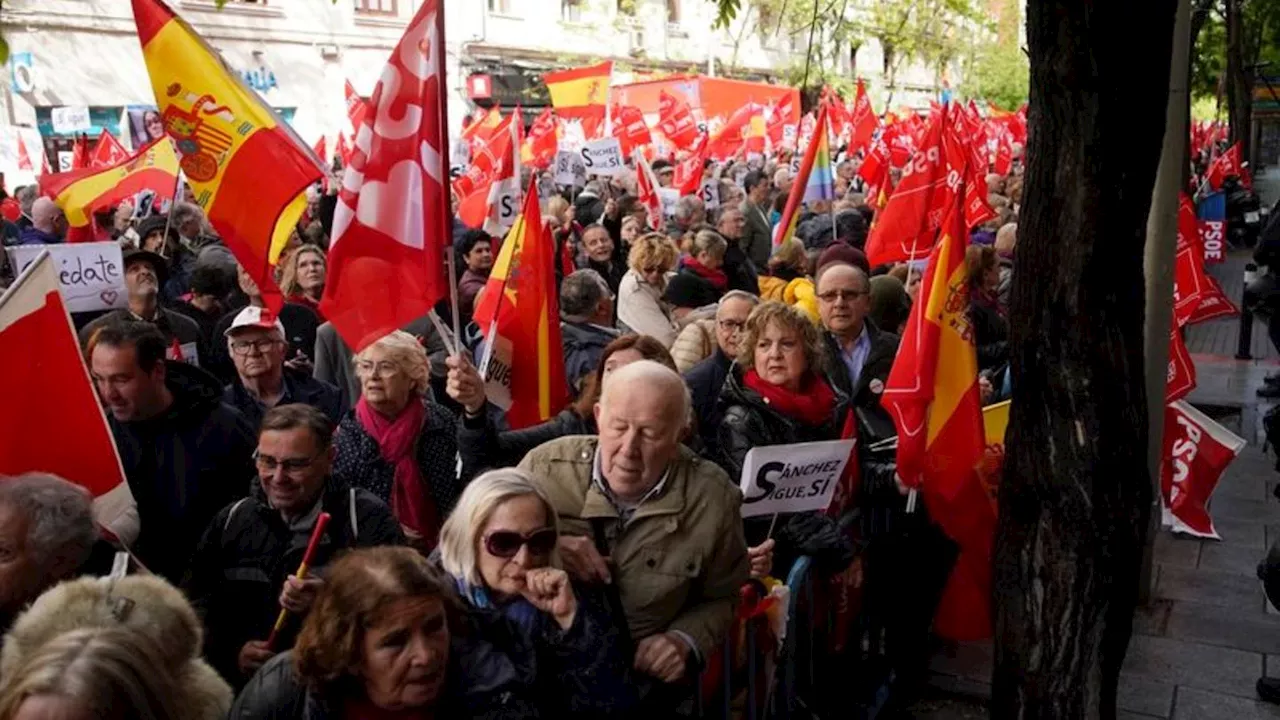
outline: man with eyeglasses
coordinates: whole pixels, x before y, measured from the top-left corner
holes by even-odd
[[[341,483],[331,476],[333,423],[322,412],[306,404],[286,404],[270,409],[263,418],[254,459],[258,476],[249,496],[226,506],[208,523],[191,564],[191,572],[185,589],[205,624],[206,657],[232,686],[239,688],[273,655],[292,647],[297,630],[323,584],[324,569],[338,553],[352,548],[404,544],[399,525],[387,505],[371,493]],[[321,512],[331,516],[304,580],[295,575]],[[282,607],[291,613],[286,624],[270,649],[266,642]]]
[[[283,325],[270,309],[249,305],[241,310],[225,333],[228,349],[237,373],[237,379],[225,387],[223,399],[226,403],[239,410],[255,429],[260,424],[265,413],[273,407],[294,403],[310,405],[320,410],[335,424],[341,420],[346,408],[338,389],[302,371],[287,367],[285,361],[287,345]]]
[[[93,382],[108,413],[108,421],[138,513],[141,531],[131,550],[150,571],[176,583],[181,579],[203,528],[221,507],[245,495],[254,472],[252,457],[254,441],[252,428],[238,411],[222,403],[222,386],[211,376],[197,367],[165,359],[168,342],[156,327],[148,323],[119,321],[103,324],[90,339],[87,353]]]
[[[704,443],[704,457],[715,457],[715,448],[721,415],[718,406],[718,399],[731,365],[737,357],[743,329],[750,312],[760,303],[757,296],[735,290],[725,294],[718,303],[715,318],[715,331],[716,347],[710,356],[686,372],[684,378],[690,390],[695,414],[698,420],[698,429]]]
[[[879,403],[901,339],[897,335],[879,328],[868,318],[871,306],[869,278],[861,268],[842,262],[836,262],[820,267],[816,280],[818,309],[833,362],[831,380],[837,387],[854,400],[855,406],[863,410],[864,419],[871,422],[877,433],[886,432],[888,436],[895,435],[890,417]]]

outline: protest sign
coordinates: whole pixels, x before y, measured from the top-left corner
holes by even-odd
[[[707,211],[718,209],[720,205],[719,188],[719,181],[717,177],[705,177],[702,182],[700,193],[704,206]]]
[[[616,137],[609,137],[587,142],[581,149],[581,156],[587,173],[603,176],[615,176],[623,173],[625,168],[621,146]]]
[[[853,449],[855,441],[851,439],[752,448],[745,456],[740,484],[744,497],[741,516],[750,517],[764,515],[825,510],[834,496],[846,463]]]
[[[513,357],[513,344],[511,340],[497,333],[495,327],[490,329],[489,335],[493,338],[493,342],[487,342],[479,364],[478,371],[485,380],[485,392],[487,400],[504,411],[509,410],[512,404],[511,380],[512,380],[511,367]]]
[[[662,187],[657,189],[657,193],[661,204],[661,209],[663,217],[672,219],[675,215],[676,207],[680,198],[679,190],[675,188],[670,188]]]
[[[60,290],[68,312],[85,312],[126,307],[127,294],[124,285],[124,269],[119,242],[105,242],[18,246],[8,248],[10,263],[19,274],[35,261],[42,251],[49,251],[56,266]]]
[[[51,120],[54,132],[60,134],[71,134],[89,131],[92,127],[88,106],[68,106],[66,107],[54,107],[51,111]]]
[[[569,187],[581,187],[585,185],[587,172],[581,153],[561,150],[556,153],[554,168],[554,180],[557,185]]]

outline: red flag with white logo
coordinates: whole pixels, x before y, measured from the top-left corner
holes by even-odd
[[[397,45],[372,96],[369,111],[358,133],[351,164],[346,170],[335,213],[328,277],[320,309],[355,353],[390,332],[427,313],[436,302],[450,293],[444,256],[450,244],[450,201],[442,153],[448,152],[447,131],[442,114],[445,70],[440,0],[425,0]]]
[[[20,130],[16,135],[17,141],[17,162],[19,170],[32,171],[34,170],[30,156],[22,137]],[[48,170],[46,165],[45,173],[47,174]]]
[[[893,262],[925,258],[929,256],[948,204],[947,178],[950,165],[947,151],[944,147],[944,134],[946,130],[946,111],[932,116],[923,144],[903,168],[901,179],[871,228],[866,244],[866,253],[872,266]],[[962,171],[965,159],[961,158],[957,169]]]
[[[358,132],[363,125],[366,118],[369,112],[369,103],[356,92],[351,82],[346,79],[344,88],[345,100],[348,117],[354,132]]]
[[[637,196],[642,206],[646,209],[649,219],[649,227],[661,230],[663,219],[661,200],[657,190],[659,184],[650,165],[641,152],[635,151],[633,158],[637,171]]]
[[[114,136],[104,129],[100,135],[92,153],[89,165],[94,168],[110,167],[121,163],[131,155]]]
[[[880,130],[881,124],[879,119],[874,110],[867,94],[864,82],[860,79],[857,84],[857,89],[850,120],[853,129],[849,144],[850,149],[855,151],[864,147],[872,140],[876,131]]]
[[[519,152],[520,144],[520,122],[512,121],[507,124],[506,129],[500,136],[495,136],[486,147],[482,156],[492,150],[498,152],[493,157],[492,169],[458,205],[458,217],[469,227],[482,229],[494,236],[501,236],[511,227],[520,212],[521,198]],[[519,118],[518,109],[511,118]],[[473,160],[473,168],[478,165]]]
[[[708,155],[708,142],[706,134],[700,136],[690,153],[682,160],[676,164],[673,176],[672,184],[679,189],[681,196],[694,195],[698,193],[701,187]]]
[[[648,145],[652,142],[651,134],[641,109],[631,105],[614,105],[612,112],[612,135],[618,139],[623,155],[629,155],[637,148]]]
[[[698,141],[700,133],[689,105],[684,99],[671,94],[665,91],[660,91],[659,100],[659,119],[658,128],[672,144],[681,149],[691,148]]]
[[[1203,538],[1220,539],[1208,510],[1208,502],[1225,469],[1244,447],[1246,442],[1183,400],[1167,406],[1165,417],[1164,450],[1162,461],[1162,492],[1165,508],[1165,523],[1175,531]]]

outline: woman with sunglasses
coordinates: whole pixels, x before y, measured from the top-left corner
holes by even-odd
[[[622,278],[618,289],[617,309],[619,324],[632,332],[653,337],[669,348],[679,332],[679,326],[672,316],[669,307],[662,299],[669,273],[673,272],[680,252],[669,238],[659,233],[649,233],[635,240],[631,246],[628,258],[629,269]]]
[[[441,566],[453,581],[464,606],[483,621],[480,626],[491,626],[495,618],[503,618],[535,656],[537,704],[545,717],[602,717],[632,712],[636,697],[628,677],[631,657],[622,617],[613,617],[605,595],[572,584],[566,572],[558,567],[558,517],[546,494],[521,470],[509,468],[485,472],[468,485],[443,527],[438,552]]]

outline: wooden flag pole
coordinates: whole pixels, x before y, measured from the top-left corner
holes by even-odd
[[[440,211],[444,217],[443,227],[447,236],[439,240],[446,246],[446,263],[450,293],[451,317],[454,336],[460,347],[463,336],[460,321],[458,278],[456,271],[456,253],[453,243],[453,216],[451,186],[448,181],[442,180],[441,205]],[[445,17],[445,0],[439,0],[435,21],[437,40],[432,50],[436,55],[438,71],[440,75],[438,104],[441,150],[446,152],[451,148],[449,137],[448,96],[446,79],[448,77],[446,52]]]

